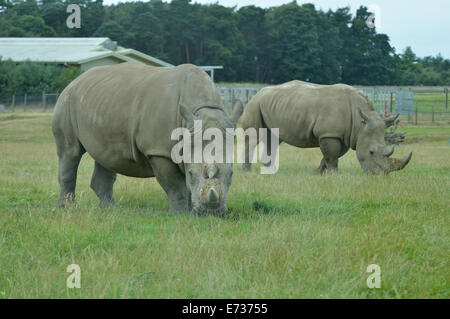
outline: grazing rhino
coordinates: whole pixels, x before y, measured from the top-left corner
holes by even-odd
[[[319,85],[295,80],[276,86],[266,87],[256,94],[246,106],[241,121],[243,129],[254,128],[259,132],[259,128],[279,128],[279,141],[302,148],[320,147],[323,157],[318,170],[321,174],[326,170],[337,170],[339,157],[343,156],[350,148],[356,151],[357,157],[364,171],[372,173],[388,173],[395,170],[403,169],[411,159],[412,153],[402,160],[390,158],[394,150],[394,145],[403,141],[404,133],[394,133],[399,114],[383,118],[375,112],[372,104],[364,93],[350,86],[342,84],[330,85]],[[245,146],[245,162],[243,166],[243,170],[250,170],[251,161],[256,144],[247,142]],[[266,145],[267,153],[273,152],[269,138]],[[390,133],[385,133],[386,128],[390,127],[395,124]]]
[[[179,142],[172,139],[172,131],[177,128],[193,129],[195,120],[201,120],[204,128],[213,127],[224,131],[228,128],[234,128],[243,110],[242,102],[236,102],[231,118],[221,105],[219,96],[213,83],[208,75],[198,67],[188,64],[178,66],[168,70],[128,62],[114,66],[98,67],[89,70],[70,83],[60,96],[55,107],[52,120],[52,128],[56,143],[59,166],[58,178],[60,186],[59,204],[63,206],[70,202],[74,201],[77,170],[82,155],[87,151],[96,162],[90,186],[99,198],[101,204],[108,205],[113,203],[113,186],[117,173],[133,177],[155,177],[167,194],[171,212],[191,212],[196,214],[213,213],[223,213],[226,209],[227,193],[232,181],[232,164],[185,163],[176,164],[171,157],[172,147]]]

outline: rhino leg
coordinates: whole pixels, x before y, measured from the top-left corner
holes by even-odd
[[[66,205],[75,201],[75,193],[77,174],[79,163],[84,152],[84,149],[78,141],[74,142],[73,145],[68,145],[64,136],[58,136],[54,139],[56,140],[57,152],[59,160],[58,179],[60,186],[60,193],[58,205],[62,207],[66,206]]]
[[[94,191],[100,200],[100,205],[106,207],[114,204],[113,191],[113,185],[116,179],[116,173],[113,172],[105,168],[96,161],[94,171],[92,177],[90,186]]]
[[[327,166],[326,162],[325,157],[323,157],[318,168],[317,169],[317,173],[322,174],[323,174],[326,169],[327,169]],[[346,154],[349,149],[349,147],[345,146],[342,145],[342,142],[341,144],[341,150],[339,154],[339,158]],[[336,170],[338,164],[336,160],[336,162]]]
[[[322,173],[326,170],[333,171],[337,171],[338,167],[338,159],[341,155],[343,150],[342,148],[342,144],[340,140],[336,138],[322,138],[320,141],[320,148],[323,155],[324,156],[318,169],[319,172]],[[345,154],[346,150],[344,153]]]
[[[274,145],[272,145],[272,139],[277,139],[276,135],[272,133],[273,132],[269,130],[270,134],[269,135],[266,139],[264,143],[265,145],[265,150],[261,159],[262,162],[264,166],[269,167],[271,166],[274,161],[275,163],[278,147],[282,142],[278,137],[278,143]]]
[[[318,168],[317,169],[317,173],[321,174],[325,171],[327,166],[326,165],[325,158],[322,158],[322,159]]]
[[[256,149],[257,143],[256,144],[247,136],[245,136],[245,141],[244,158],[244,162],[242,167],[244,171],[250,171],[253,158],[255,149]],[[256,131],[257,137],[257,141],[259,141],[259,134],[257,129]]]
[[[181,173],[177,165],[170,160],[162,157],[150,157],[150,163],[157,180],[168,196],[170,208],[170,212],[175,213],[185,213],[189,212],[189,192],[186,186],[185,176]]]

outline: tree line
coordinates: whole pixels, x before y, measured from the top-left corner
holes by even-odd
[[[222,6],[218,4],[203,5],[187,0],[173,0],[169,3],[156,0],[103,5],[102,0],[0,0],[0,37],[109,37],[120,45],[138,50],[173,64],[192,63],[198,65],[223,65],[224,69],[217,72],[216,79],[220,81],[237,82],[280,83],[295,79],[325,84],[338,83],[365,85],[450,85],[450,61],[440,55],[418,58],[409,46],[403,53],[397,53],[390,43],[389,37],[368,26],[366,21],[370,14],[362,5],[353,16],[349,7],[325,11],[319,10],[312,4],[299,5],[295,2],[266,9],[251,5],[239,8]],[[63,67],[26,65],[14,67],[4,60],[0,65],[0,90],[17,90],[27,85],[36,88],[21,72],[41,72],[41,76],[34,76],[34,81],[44,81],[44,86],[55,89],[59,88],[77,73],[65,71]],[[68,4],[78,4],[81,8],[81,29],[69,29],[66,25]],[[44,80],[44,74],[53,78]]]

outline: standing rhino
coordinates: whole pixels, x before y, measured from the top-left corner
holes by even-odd
[[[330,85],[319,85],[295,80],[276,86],[266,87],[256,94],[247,105],[241,120],[243,129],[254,128],[258,131],[259,128],[279,128],[279,140],[291,145],[303,148],[321,147],[323,158],[317,171],[321,173],[327,170],[337,170],[339,157],[343,156],[350,148],[356,151],[357,157],[364,171],[372,173],[388,173],[395,170],[403,169],[411,159],[412,153],[402,160],[390,158],[394,150],[394,144],[400,143],[404,138],[403,133],[385,133],[386,128],[398,123],[398,114],[384,118],[380,117],[374,110],[373,106],[365,94],[350,86],[342,84]],[[256,145],[246,143],[244,170],[249,170]],[[266,148],[268,154],[272,150],[269,137]]]
[[[223,213],[226,209],[227,194],[232,178],[232,164],[181,163],[175,164],[171,156],[172,147],[179,142],[171,139],[171,132],[177,128],[186,128],[192,130],[194,120],[202,120],[203,127],[214,127],[224,131],[229,127],[233,129],[244,108],[240,102],[236,102],[231,119],[220,103],[220,99],[213,83],[207,74],[196,66],[187,64],[165,70],[135,63],[124,63],[118,65],[94,68],[86,72],[73,81],[62,93],[58,100],[53,114],[52,125],[59,161],[59,171],[58,178],[60,186],[59,204],[64,206],[69,202],[74,201],[77,170],[82,155],[87,151],[95,161],[95,167],[90,185],[99,198],[101,204],[108,205],[113,203],[113,186],[117,173],[133,177],[156,177],[169,199],[171,212],[191,212],[196,214],[213,213]]]

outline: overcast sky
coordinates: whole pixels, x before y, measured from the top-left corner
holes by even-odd
[[[450,0],[335,0],[313,0],[309,1],[297,0],[297,4],[308,3],[314,3],[316,8],[320,8],[325,11],[329,9],[335,10],[336,8],[350,6],[354,14],[361,4],[366,6],[375,5],[379,8],[379,15],[380,28],[377,27],[378,32],[385,33],[390,37],[391,43],[396,49],[397,54],[402,52],[406,46],[411,46],[416,54],[421,57],[440,53],[446,58],[450,58]],[[194,2],[205,4],[218,2],[222,5],[230,7],[235,6],[239,7],[253,4],[265,8],[292,2],[292,0],[191,0]],[[128,0],[104,0],[104,4],[109,4],[121,2],[125,2]]]

